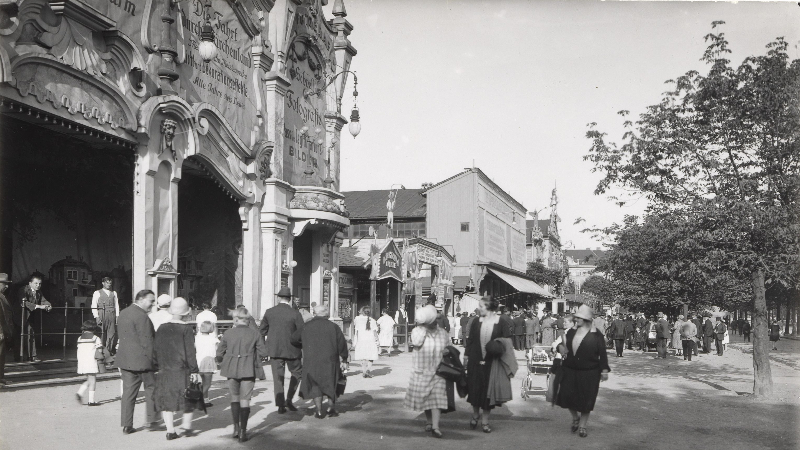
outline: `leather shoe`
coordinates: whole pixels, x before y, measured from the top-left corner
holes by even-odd
[[[290,411],[295,412],[297,411],[297,408],[292,404],[294,403],[288,402],[286,405],[286,409]]]
[[[136,432],[136,429],[131,426],[125,426],[122,431],[124,435],[125,434],[130,434]]]
[[[94,406],[100,406],[100,403],[94,402],[89,402],[87,405],[91,407]]]
[[[317,419],[324,419],[325,416],[322,414],[318,412],[315,412],[314,417]]]
[[[239,442],[246,442],[248,439],[245,429],[241,429],[238,438]]]
[[[339,415],[339,414],[335,409],[331,409],[327,412],[327,416],[330,417],[338,417]]]
[[[171,432],[173,433],[167,433],[166,438],[168,440],[172,440],[176,439],[180,437],[176,432]]]
[[[287,410],[286,407],[282,406],[278,408],[278,413],[281,414],[285,414]]]

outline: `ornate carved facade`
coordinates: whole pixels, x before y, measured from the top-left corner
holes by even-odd
[[[169,261],[178,261],[178,186],[185,170],[198,170],[209,175],[226,195],[238,202],[242,229],[239,286],[243,303],[257,316],[274,303],[275,294],[283,283],[304,292],[310,301],[338,303],[324,293],[338,293],[336,272],[342,229],[350,223],[339,189],[340,131],[347,121],[341,114],[341,101],[347,79],[345,73],[318,94],[308,95],[326,85],[335,74],[348,69],[356,52],[348,38],[354,27],[347,21],[343,0],[334,1],[331,20],[322,15],[328,0],[212,0],[209,12],[201,0],[9,0],[0,5],[0,113],[41,127],[45,133],[57,126],[59,132],[98,148],[123,149],[134,157],[133,188],[132,288],[177,294],[177,271]],[[200,30],[207,16],[212,18],[217,56],[205,63],[199,54]],[[302,240],[304,256],[293,266],[295,241]]]

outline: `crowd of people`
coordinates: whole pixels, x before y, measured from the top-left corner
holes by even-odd
[[[350,361],[360,361],[362,377],[373,378],[373,362],[396,346],[405,344],[405,333],[396,333],[397,325],[406,326],[409,317],[403,307],[393,313],[385,308],[376,321],[369,307],[362,307],[352,323],[352,339],[348,342],[339,326],[329,320],[329,306],[312,304],[309,312],[294,308],[290,289],[284,286],[277,295],[279,303],[265,312],[259,324],[243,305],[229,311],[234,326],[220,334],[217,316],[206,303],[198,313],[186,299],[140,290],[131,306],[121,311],[110,279],[103,279],[103,287],[92,296],[93,318],[85,321],[77,345],[78,372],[87,378],[75,394],[78,401],[94,407],[101,404],[95,397],[97,375],[111,369],[112,359],[121,375],[121,423],[123,434],[134,433],[133,412],[141,385],[145,392],[146,426],[150,431],[165,429],[167,441],[180,437],[175,425],[175,413],[182,413],[182,436],[193,436],[192,421],[194,413],[215,406],[207,400],[214,373],[226,379],[234,438],[247,442],[250,405],[256,380],[265,380],[264,361],[268,361],[272,372],[274,399],[278,414],[297,411],[295,397],[313,401],[315,418],[337,417],[336,402],[345,390]],[[441,415],[456,410],[456,396],[466,399],[473,413],[468,426],[491,434],[491,410],[513,399],[510,380],[519,369],[515,352],[549,347],[560,362],[552,367],[551,402],[571,412],[571,431],[585,438],[589,415],[594,408],[601,381],[606,380],[610,371],[606,350],[613,348],[617,357],[624,357],[624,350],[657,351],[656,358],[667,358],[670,347],[687,361],[701,353],[723,355],[731,333],[739,333],[749,342],[752,328],[747,320],[725,321],[721,315],[703,314],[679,315],[671,322],[663,312],[648,318],[643,314],[596,314],[585,304],[573,313],[559,314],[546,310],[541,318],[531,311],[511,311],[490,297],[482,298],[476,311],[447,318],[435,308],[436,299],[431,295],[426,306],[417,307],[408,345],[412,349],[411,374],[404,404],[409,409],[425,412],[425,430],[438,439],[445,436],[440,426]],[[51,307],[38,292],[41,279],[32,279],[21,296],[28,312]],[[782,331],[776,320],[769,328],[774,349]],[[0,297],[7,286],[5,274],[0,274]],[[4,323],[8,318],[6,302],[1,302]],[[32,341],[28,352],[36,354]]]

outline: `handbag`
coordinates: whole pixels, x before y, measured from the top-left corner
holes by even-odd
[[[463,369],[458,367],[447,361],[444,358],[439,364],[436,370],[436,375],[441,377],[448,381],[454,382],[458,382],[464,374]]]
[[[184,398],[188,400],[194,401],[198,401],[203,400],[202,383],[198,382],[190,382],[186,388],[184,392]]]
[[[335,394],[337,398],[341,396],[345,393],[347,381],[347,379],[346,375],[342,374],[337,383],[336,390]]]

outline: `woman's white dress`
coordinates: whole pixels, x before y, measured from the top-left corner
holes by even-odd
[[[379,343],[381,347],[390,347],[394,345],[394,329],[395,321],[391,317],[387,315],[383,315],[378,319],[377,323],[379,327]]]
[[[364,316],[356,316],[353,321],[355,335],[354,342],[355,351],[352,360],[374,360],[378,359],[379,354],[377,338],[377,332],[378,326],[376,321],[370,317]],[[367,331],[367,323],[370,322],[370,329]]]
[[[214,334],[210,333],[209,334],[201,333],[195,336],[196,358],[200,373],[212,373],[216,371],[216,351],[219,341],[218,337]]]
[[[729,334],[727,330],[726,330],[724,334],[724,339],[723,337],[722,344],[724,345],[729,343]]]

